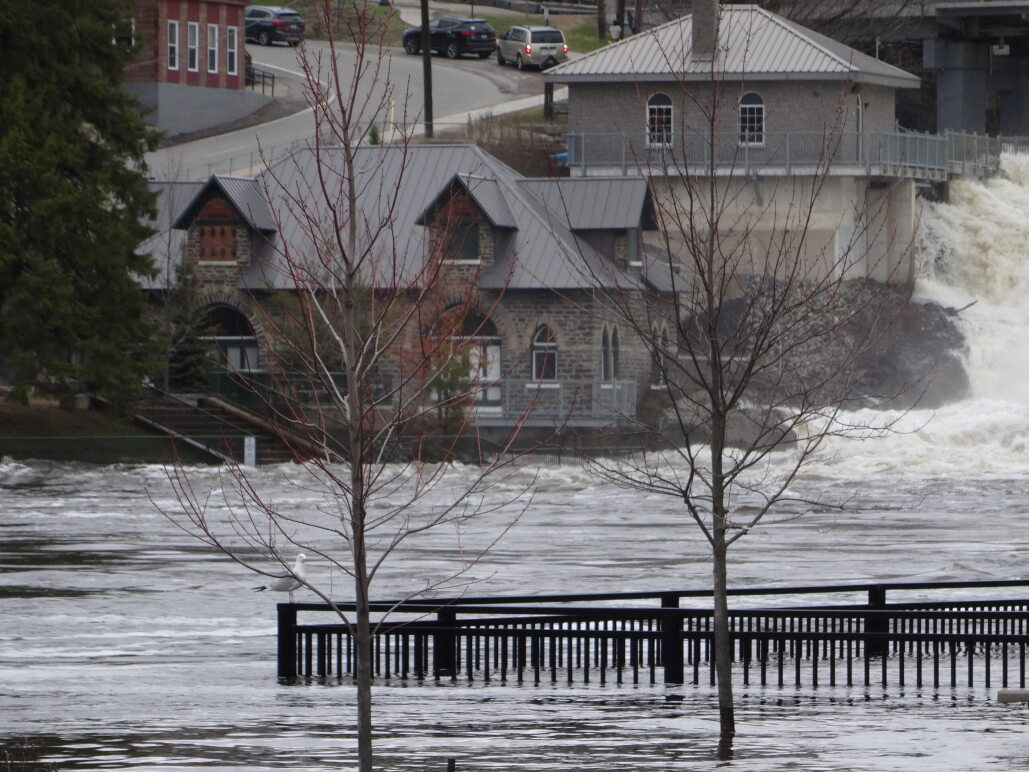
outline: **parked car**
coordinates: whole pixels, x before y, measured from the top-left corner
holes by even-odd
[[[490,56],[496,47],[496,32],[486,20],[443,17],[429,21],[430,47],[432,51],[446,54],[447,58],[455,59],[466,53],[473,53],[484,59]],[[408,54],[418,54],[421,50],[421,27],[415,27],[405,31],[403,37],[403,47]]]
[[[306,27],[305,22],[296,11],[288,8],[269,6],[247,6],[245,13],[245,36],[247,41],[255,41],[264,47],[276,42],[285,42],[292,46],[296,46],[303,40]]]
[[[535,66],[541,69],[552,66],[567,60],[569,50],[562,31],[551,27],[517,26],[510,29],[498,38],[497,53],[497,62],[501,65],[511,61],[520,71],[529,66]]]

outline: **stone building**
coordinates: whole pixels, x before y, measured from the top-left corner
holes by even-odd
[[[916,183],[946,178],[946,158],[940,159],[937,138],[899,131],[895,117],[896,90],[919,87],[918,78],[753,5],[719,5],[717,0],[693,0],[693,13],[553,68],[544,75],[549,82],[567,84],[569,109],[568,164],[574,176],[643,175],[650,178],[655,195],[684,207],[703,199],[713,178],[721,211],[718,228],[726,242],[746,239],[755,255],[750,271],[762,271],[762,256],[785,232],[803,230],[805,236],[795,255],[814,271],[905,284],[913,282]]]
[[[389,231],[373,242],[367,280],[374,291],[416,285],[429,260],[441,260],[445,269],[441,313],[468,297],[474,325],[454,333],[471,337],[484,390],[475,409],[479,425],[502,428],[518,421],[531,402],[529,425],[591,427],[630,423],[651,386],[652,368],[648,354],[606,313],[595,291],[604,287],[664,293],[673,287],[667,265],[644,249],[642,235],[655,227],[650,192],[643,177],[527,179],[474,146],[421,145],[408,147],[366,146],[357,149],[359,212],[330,212],[320,194],[303,197],[314,222],[327,223],[353,216],[364,227],[392,208]],[[318,169],[336,169],[340,151],[303,149],[253,179],[213,175],[207,182],[154,184],[160,193],[158,233],[141,248],[153,255],[160,274],[144,284],[158,308],[169,300],[184,277],[192,283],[191,313],[202,322],[204,338],[232,370],[256,375],[272,367],[266,321],[277,312],[276,300],[297,289],[284,255],[302,260],[315,253],[312,239],[323,238],[291,216],[289,201],[315,184]]]

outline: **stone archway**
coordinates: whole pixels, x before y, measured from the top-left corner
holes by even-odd
[[[260,370],[259,344],[255,331],[246,315],[234,307],[226,304],[214,304],[203,310],[200,339],[206,344],[214,359],[223,367],[232,372],[241,372],[246,373]]]

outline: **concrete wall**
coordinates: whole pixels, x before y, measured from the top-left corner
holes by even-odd
[[[852,278],[868,277],[880,281],[905,284],[913,280],[912,240],[915,228],[915,185],[911,180],[875,181],[850,177],[809,178],[779,177],[752,180],[737,177],[719,179],[717,189],[720,258],[742,277],[770,272],[783,273],[799,261],[804,276],[812,281],[828,276]],[[696,213],[710,209],[703,180],[695,187],[680,179],[655,187],[660,211],[686,211],[691,205]],[[686,234],[677,232],[673,217],[667,219],[672,250],[679,255],[687,279],[692,273],[686,244]],[[647,240],[654,245],[660,234],[649,234]],[[817,197],[813,195],[816,182],[819,186]]]
[[[137,98],[144,107],[152,109],[146,120],[169,137],[203,131],[235,121],[251,114],[273,101],[271,97],[249,90],[232,90],[153,82],[126,84],[126,88]]]

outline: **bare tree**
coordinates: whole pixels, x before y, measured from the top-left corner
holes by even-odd
[[[751,84],[723,79],[711,55],[707,82],[684,80],[681,54],[666,52],[668,71],[682,78],[674,84],[662,82],[659,89],[681,101],[681,112],[695,121],[684,128],[673,126],[660,109],[651,111],[646,140],[629,148],[640,172],[650,178],[659,236],[649,244],[638,284],[602,291],[608,312],[630,331],[651,356],[650,405],[639,411],[639,433],[647,442],[631,459],[588,458],[593,473],[619,486],[665,495],[680,503],[709,546],[712,569],[714,649],[720,719],[720,757],[730,756],[735,729],[728,573],[730,547],[769,517],[794,517],[815,506],[794,483],[828,437],[868,437],[890,430],[890,418],[851,421],[849,410],[867,405],[863,366],[908,295],[903,285],[895,286],[906,248],[890,230],[884,202],[855,213],[842,210],[828,223],[818,204],[833,182],[833,163],[846,142],[848,82],[838,84],[840,97],[803,175],[759,176],[743,169],[749,130],[758,133],[769,158],[776,158],[784,138],[765,133],[763,124],[741,125],[739,107]],[[615,285],[613,273],[594,283],[600,288]],[[643,105],[652,89],[639,86]]]
[[[460,231],[443,206],[428,252],[401,241],[395,215],[405,184],[408,153],[403,111],[390,121],[394,98],[382,33],[362,2],[344,8],[357,64],[344,72],[337,46],[333,2],[323,0],[319,21],[329,38],[323,56],[304,46],[300,51],[317,133],[311,144],[265,173],[263,196],[279,236],[259,245],[266,282],[282,291],[251,295],[261,309],[263,330],[272,343],[265,355],[278,363],[277,398],[266,398],[281,437],[302,464],[291,477],[307,507],[267,500],[247,468],[230,466],[223,492],[197,491],[186,469],[170,470],[181,510],[167,514],[185,530],[247,568],[262,574],[291,576],[332,607],[349,627],[355,642],[359,770],[373,770],[372,640],[377,622],[369,608],[373,580],[403,542],[428,530],[499,512],[497,538],[519,517],[525,486],[514,495],[497,495],[496,482],[519,423],[493,455],[481,454],[460,487],[437,491],[459,449],[479,447],[474,406],[484,389],[482,352],[475,337],[503,293],[479,293],[474,268],[450,266],[443,257]],[[330,584],[317,581],[291,560],[297,551],[329,567],[333,575],[348,577],[357,610],[352,617],[333,603]],[[428,580],[417,591],[424,593],[460,582],[459,576],[491,545],[480,545],[447,577]],[[392,146],[367,145],[372,126],[382,137],[398,139]],[[424,460],[430,446],[434,462]]]

